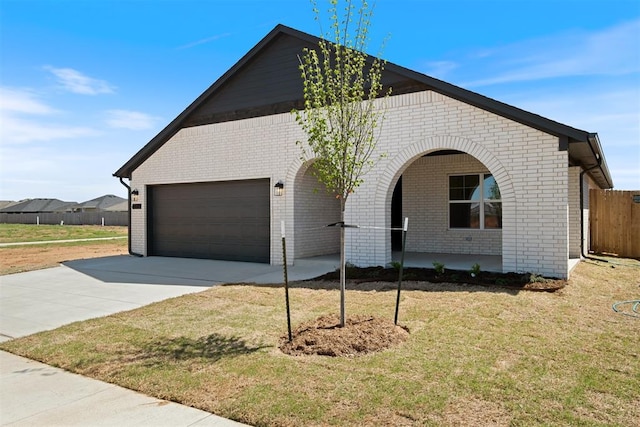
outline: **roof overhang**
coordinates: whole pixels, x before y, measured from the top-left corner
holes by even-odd
[[[385,69],[419,83],[421,90],[431,90],[460,101],[558,137],[558,150],[568,151],[569,165],[581,166],[601,188],[612,188],[613,184],[597,134],[586,132],[546,118],[423,74],[392,63],[386,63]],[[285,34],[302,40],[309,44],[317,45],[319,38],[283,25],[278,25],[212,85],[118,170],[113,175],[117,177],[131,179],[133,171],[147,159],[182,128],[187,119],[198,107],[224,86],[229,79],[246,65],[280,34]]]
[[[613,181],[608,168],[599,138],[598,133],[586,133],[583,139],[569,139],[568,152],[570,165],[579,166],[603,189],[609,189],[613,188]]]

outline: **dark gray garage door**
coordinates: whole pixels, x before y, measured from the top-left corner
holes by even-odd
[[[148,189],[148,222],[149,250],[150,255],[161,256],[259,262],[270,263],[270,179],[162,185],[152,186]]]

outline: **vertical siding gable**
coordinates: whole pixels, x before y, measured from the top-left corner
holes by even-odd
[[[248,62],[217,90],[185,120],[184,127],[215,123],[286,112],[296,107],[298,100],[302,99],[302,83],[298,69],[298,55],[301,55],[305,45],[303,41],[286,34],[279,34],[274,40]]]
[[[310,48],[318,47],[305,41],[282,32],[222,85],[183,122],[183,128],[282,113],[303,108],[303,86],[299,68],[299,60],[305,47]],[[383,78],[383,84],[392,88],[393,95],[424,90],[426,85],[386,69]]]

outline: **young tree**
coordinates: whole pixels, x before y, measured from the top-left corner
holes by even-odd
[[[376,99],[389,97],[389,89],[385,93],[381,80],[385,62],[378,57],[373,58],[365,54],[372,11],[367,1],[363,0],[357,11],[351,0],[347,0],[343,15],[339,17],[338,0],[330,0],[331,29],[326,40],[324,33],[317,49],[305,49],[300,61],[300,68],[304,90],[304,110],[295,112],[297,121],[307,135],[307,141],[298,143],[302,150],[302,161],[314,160],[313,173],[340,202],[341,217],[340,240],[341,263],[340,274],[340,326],[345,325],[345,239],[344,216],[347,199],[363,182],[363,177],[383,155],[374,153],[384,115],[384,102],[376,104]],[[317,21],[320,17],[316,2],[312,0]]]

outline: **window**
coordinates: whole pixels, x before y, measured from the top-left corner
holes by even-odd
[[[502,229],[502,208],[500,192],[497,183],[491,174],[472,174],[468,175],[449,175],[449,228]]]

